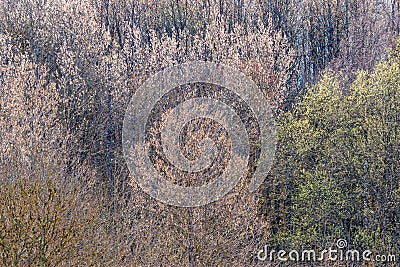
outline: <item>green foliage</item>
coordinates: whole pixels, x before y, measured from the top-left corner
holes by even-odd
[[[276,166],[271,176],[272,181],[266,191],[267,199],[265,213],[271,217],[272,243],[297,248],[315,246],[327,247],[338,238],[346,238],[352,246],[383,251],[397,252],[399,245],[399,223],[400,214],[399,195],[400,101],[400,76],[399,46],[393,51],[389,59],[377,65],[373,73],[361,72],[347,91],[343,88],[340,74],[327,73],[316,86],[312,87],[292,111],[282,114],[279,119],[279,140]]]

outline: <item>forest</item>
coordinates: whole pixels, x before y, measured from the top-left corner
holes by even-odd
[[[394,0],[162,0],[0,0],[0,267],[16,266],[190,266],[400,266],[400,1]],[[260,125],[245,117],[250,149],[245,173],[233,189],[217,200],[203,205],[185,207],[163,203],[143,190],[128,166],[123,147],[124,118],[133,97],[140,94],[145,82],[164,70],[191,62],[203,62],[219,64],[238,70],[251,80],[261,92],[259,98],[269,104],[277,132],[270,170],[261,185],[253,192],[248,191],[249,182],[265,156],[259,151]],[[207,118],[195,120],[180,132],[183,154],[190,159],[200,158],[202,139],[213,140],[219,154],[210,168],[197,176],[175,167],[165,158],[160,127],[166,114],[177,102],[201,96],[224,99],[249,116],[253,113],[238,96],[228,100],[229,91],[205,83],[179,88],[156,103],[162,107],[153,109],[145,127],[149,161],[166,180],[183,187],[197,186],[214,179],[227,168],[234,136]],[[372,251],[375,260],[324,259],[316,260],[260,259],[259,250],[291,251],[322,250],[336,247],[346,250]],[[339,240],[345,241],[345,246],[339,247]]]

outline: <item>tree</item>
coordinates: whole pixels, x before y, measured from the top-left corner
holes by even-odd
[[[399,125],[398,121],[399,107],[399,56],[397,47],[388,59],[377,65],[373,73],[361,72],[348,91],[343,90],[340,74],[328,74],[304,96],[293,111],[285,113],[280,117],[280,140],[277,157],[278,161],[271,178],[272,182],[266,188],[267,204],[266,215],[271,217],[272,242],[283,246],[304,247],[318,244],[323,249],[339,238],[345,238],[353,248],[372,249],[376,252],[398,253],[399,241],[397,236],[399,212],[399,180],[398,175],[399,157],[398,153],[399,141]],[[284,193],[278,199],[274,199],[282,188]],[[305,236],[308,241],[304,242]]]
[[[90,264],[102,250],[96,240],[88,245],[87,240],[93,238],[93,228],[100,230],[97,223],[97,212],[90,185],[94,173],[86,164],[74,165],[66,147],[70,147],[73,139],[59,119],[59,97],[55,84],[45,79],[47,70],[26,60],[21,60],[21,66],[1,68],[2,80],[0,86],[0,148],[1,154],[0,163],[0,260],[4,266],[59,266],[81,264]]]

